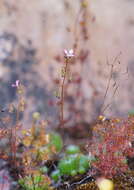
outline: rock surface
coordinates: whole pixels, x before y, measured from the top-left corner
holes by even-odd
[[[83,80],[81,88],[84,93],[85,99],[86,99],[85,110],[87,110],[87,120],[90,120],[96,117],[99,113],[107,85],[110,69],[110,68],[106,63],[107,58],[111,64],[114,58],[122,52],[117,61],[113,74],[114,79],[112,82],[106,103],[106,105],[110,103],[110,108],[106,110],[105,114],[110,115],[117,115],[121,116],[126,115],[129,110],[134,108],[134,99],[133,94],[134,90],[133,85],[134,61],[133,47],[134,35],[134,17],[133,10],[134,2],[131,0],[108,0],[96,1],[98,0],[91,1],[87,0],[86,15],[86,25],[88,34],[90,38],[85,42],[83,42],[81,36],[79,42],[79,49],[85,49],[90,51],[90,56],[85,60],[85,64],[81,73],[83,78]],[[28,40],[32,41],[32,46],[37,50],[36,55],[38,62],[33,66],[38,75],[37,79],[35,79],[36,83],[36,88],[39,80],[44,81],[45,87],[47,84],[47,94],[53,96],[51,89],[52,89],[51,72],[54,67],[54,76],[58,72],[59,66],[53,58],[57,55],[62,55],[64,48],[72,48],[72,47],[74,41],[77,18],[80,23],[82,18],[81,14],[77,17],[80,7],[80,1],[62,0],[48,0],[50,1],[42,0],[23,0],[19,1],[15,0],[7,0],[3,1],[1,0],[0,3],[1,14],[0,21],[0,32],[7,32],[16,36],[21,47],[26,47]],[[3,77],[9,79],[4,79],[9,85],[11,79],[9,76],[11,73],[9,68],[2,66],[5,64],[1,65],[0,64],[1,70],[0,76],[2,81]],[[16,48],[13,55],[17,61],[17,66],[12,67],[12,72],[18,72],[19,67],[24,63],[18,61],[23,54]],[[114,98],[112,97],[117,86],[118,89]],[[24,70],[32,69],[26,65]],[[46,106],[47,104],[38,103],[42,106]],[[78,27],[78,34],[80,34],[80,27]],[[8,102],[10,98],[6,98],[5,102]],[[42,90],[37,93],[42,95]],[[10,67],[10,61],[6,64]],[[31,91],[31,96],[35,92]],[[36,101],[31,98],[31,102]],[[42,82],[42,86],[40,90],[44,87]],[[95,96],[96,90],[97,92],[97,96]],[[18,77],[14,77],[15,80]],[[77,66],[75,68],[77,71]],[[32,79],[33,74],[31,76]]]

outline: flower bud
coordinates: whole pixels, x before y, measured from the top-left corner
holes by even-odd
[[[39,120],[40,118],[40,113],[38,112],[34,112],[32,116],[33,119],[35,120]]]

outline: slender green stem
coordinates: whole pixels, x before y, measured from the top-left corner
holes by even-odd
[[[60,128],[62,126],[63,128],[64,124],[64,90],[67,73],[69,60],[67,59],[69,58],[66,58],[66,62],[65,67],[63,78],[61,86],[61,95],[60,106],[61,104],[60,109]]]

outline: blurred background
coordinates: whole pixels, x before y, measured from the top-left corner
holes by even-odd
[[[134,69],[134,0],[72,0],[18,0],[0,0],[0,91],[0,104],[2,108],[6,108],[7,104],[17,101],[16,94],[16,90],[10,86],[18,79],[25,87],[25,96],[27,104],[27,108],[23,116],[26,123],[29,122],[32,113],[36,111],[40,112],[43,118],[47,118],[53,126],[58,124],[58,113],[57,98],[55,94],[59,89],[60,71],[64,64],[64,55],[63,50],[73,48],[75,52],[75,59],[70,67],[70,72],[73,80],[66,88],[65,117],[69,120],[71,125],[78,123],[92,123],[101,113],[108,117],[121,116],[127,116],[128,112],[134,109],[134,89],[133,85]]]

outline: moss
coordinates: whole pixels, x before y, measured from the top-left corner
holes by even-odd
[[[134,190],[134,171],[130,171],[124,174],[114,176],[114,178],[112,180],[114,184],[114,190]],[[95,181],[91,181],[80,185],[76,185],[74,189],[73,187],[73,190],[99,190],[99,189],[96,184]],[[63,188],[59,189],[62,190],[64,189],[64,186],[63,184]],[[56,188],[55,190],[57,190]]]
[[[115,190],[134,190],[134,171],[130,171],[124,174],[119,175],[114,177],[113,179],[115,186]]]
[[[75,190],[99,190],[96,184],[94,183],[96,182],[91,182],[83,184],[82,184],[75,188]]]

